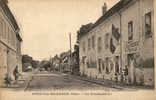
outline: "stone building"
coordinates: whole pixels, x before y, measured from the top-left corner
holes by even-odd
[[[0,0],[0,77],[1,75],[0,80],[2,83],[5,75],[6,74],[8,74],[14,81],[13,73],[13,71],[17,65],[19,70],[20,72],[22,67],[21,58],[21,45],[22,39],[19,33],[19,29],[20,30],[14,17],[9,8],[7,4],[8,4],[7,0]]]
[[[80,69],[81,75],[87,75],[88,77],[105,79],[112,80],[122,81],[123,72],[126,65],[128,68],[128,83],[132,84],[137,83],[142,83],[150,85],[153,85],[154,81],[154,55],[153,57],[154,51],[154,41],[153,37],[154,31],[153,27],[154,23],[154,14],[153,0],[121,0],[111,8],[107,11],[107,6],[105,3],[102,9],[103,11],[103,15],[90,27],[85,31],[79,32],[80,53],[79,51],[80,59]],[[148,79],[151,82],[147,82]]]
[[[123,66],[128,66],[129,72],[129,82],[132,83],[141,83],[143,80],[145,85],[153,85],[154,83],[154,4],[154,0],[133,0],[129,3],[128,8],[123,9],[121,12],[121,22],[122,32],[121,30],[122,36],[122,56],[123,62],[122,60]],[[130,65],[134,62],[135,63],[135,67]]]

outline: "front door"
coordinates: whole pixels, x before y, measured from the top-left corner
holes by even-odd
[[[135,81],[135,72],[134,59],[134,54],[128,54],[128,70],[129,82],[133,84]]]

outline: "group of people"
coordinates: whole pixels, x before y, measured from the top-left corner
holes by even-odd
[[[125,82],[127,85],[128,81],[128,66],[126,65],[124,69],[120,69],[121,72],[119,74],[119,71],[115,73],[115,81],[118,82],[118,76],[121,75],[121,82]]]

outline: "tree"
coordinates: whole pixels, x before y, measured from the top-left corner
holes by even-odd
[[[31,63],[32,61],[32,57],[28,55],[23,55],[22,58],[22,63]]]
[[[39,65],[39,61],[33,60],[31,62],[33,68],[37,68]]]
[[[29,67],[30,65],[32,68],[36,68],[40,66],[39,65],[40,62],[36,60],[32,60],[34,59],[30,56],[28,55],[22,55],[22,67],[23,71]]]

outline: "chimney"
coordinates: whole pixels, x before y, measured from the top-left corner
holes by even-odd
[[[102,8],[102,10],[103,16],[107,11],[107,4],[105,2]]]

